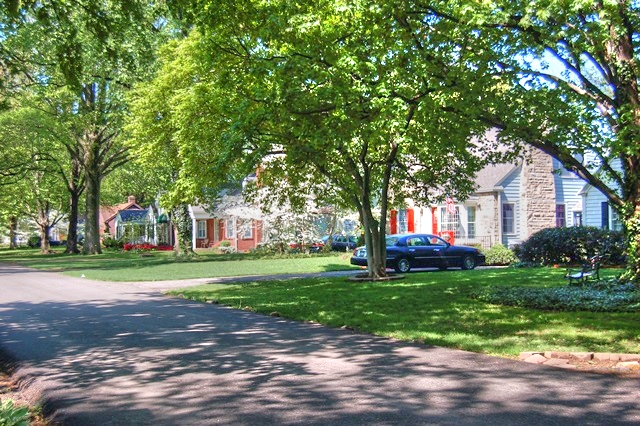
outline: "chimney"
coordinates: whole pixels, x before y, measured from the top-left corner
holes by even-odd
[[[128,202],[129,204],[136,203],[136,197],[134,195],[130,195],[129,197],[128,195]]]

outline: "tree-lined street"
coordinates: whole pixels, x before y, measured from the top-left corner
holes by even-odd
[[[45,407],[67,425],[110,424],[378,424],[632,424],[640,421],[640,409],[637,404],[640,391],[637,380],[623,380],[608,376],[586,374],[435,347],[407,344],[355,333],[172,298],[125,283],[101,283],[3,265],[0,270],[0,339],[3,349],[22,362],[18,373],[50,401]]]

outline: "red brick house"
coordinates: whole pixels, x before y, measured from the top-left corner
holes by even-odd
[[[193,248],[213,248],[220,247],[222,241],[228,241],[231,247],[238,252],[245,252],[257,247],[263,240],[263,221],[251,218],[250,214],[242,214],[241,211],[217,212],[212,213],[206,210],[201,206],[190,206],[190,213],[193,223]]]
[[[116,232],[114,224],[118,212],[125,210],[144,210],[141,206],[137,204],[135,196],[129,195],[126,203],[122,203],[114,206],[101,206],[99,213],[100,235],[107,234],[115,235]]]

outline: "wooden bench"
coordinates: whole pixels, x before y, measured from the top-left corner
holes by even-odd
[[[568,281],[569,285],[575,284],[583,284],[589,280],[598,281],[600,278],[599,274],[600,264],[600,256],[595,256],[590,258],[588,263],[582,266],[581,270],[568,269],[565,277]]]

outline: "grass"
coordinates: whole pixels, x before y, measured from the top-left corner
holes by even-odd
[[[38,249],[22,249],[18,250],[0,250],[0,262],[10,262],[33,268],[54,271],[77,277],[83,276],[90,279],[104,281],[139,281],[172,280],[253,275],[289,274],[323,272],[352,269],[346,254],[335,254],[290,255],[279,258],[268,258],[255,254],[230,254],[226,255],[214,254],[204,251],[194,258],[187,260],[175,258],[171,252],[159,251],[145,254],[129,252],[106,251],[101,255],[84,256],[63,254],[63,249],[58,249],[52,254],[42,255]]]
[[[637,313],[558,312],[488,304],[470,297],[472,293],[487,286],[514,286],[529,288],[565,286],[564,270],[551,268],[507,268],[466,271],[423,272],[407,274],[404,280],[369,283],[348,281],[344,278],[323,278],[265,281],[224,285],[219,284],[180,289],[170,293],[201,301],[213,301],[240,309],[248,309],[268,315],[277,315],[301,321],[312,321],[335,327],[346,327],[377,335],[507,357],[516,357],[520,352],[537,350],[640,353],[640,324]],[[100,280],[128,281],[145,280],[166,280],[256,274],[318,272],[350,268],[347,255],[293,257],[270,259],[244,255],[225,256],[204,254],[190,262],[178,262],[169,254],[158,252],[149,257],[142,257],[138,254],[109,252],[99,256],[40,255],[37,250],[0,250],[0,262],[12,262],[35,268],[59,271],[66,274]],[[602,270],[603,276],[614,276],[617,270]]]
[[[171,292],[173,294],[200,301],[212,301],[240,309],[246,309],[270,315],[277,315],[302,321],[312,321],[335,327],[349,327],[363,332],[405,340],[507,357],[516,357],[520,352],[538,350],[631,353],[640,353],[640,324],[635,313],[555,312],[487,304],[470,298],[471,292],[483,286],[502,285],[532,287],[565,285],[562,270],[549,268],[519,269],[501,269],[413,273],[398,281],[367,283],[350,282],[343,278],[326,278],[246,283],[231,285],[207,285]]]

